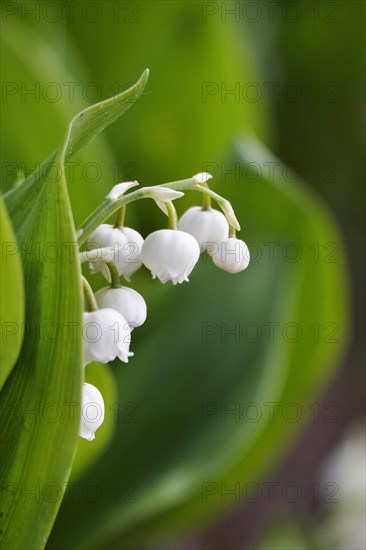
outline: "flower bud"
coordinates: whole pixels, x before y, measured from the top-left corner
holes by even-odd
[[[100,308],[110,308],[114,309],[122,315],[126,320],[131,330],[136,327],[140,326],[145,322],[147,315],[147,308],[145,300],[138,292],[131,288],[123,286],[119,288],[114,288],[106,287],[101,289],[96,292],[95,296],[97,303]]]
[[[95,432],[100,427],[104,420],[105,407],[102,395],[96,387],[88,383],[84,383],[82,389],[81,412],[79,435],[86,440],[91,441],[95,439]]]
[[[207,210],[200,207],[192,207],[185,212],[178,222],[178,228],[192,235],[197,241],[200,247],[201,252],[207,249],[209,250],[212,243],[220,243],[228,237],[229,229],[229,225],[224,215],[217,210],[211,208]]]
[[[89,248],[92,249],[98,248],[113,247],[115,251],[114,256],[114,261],[118,270],[119,275],[123,275],[128,282],[132,274],[140,268],[142,264],[141,259],[141,249],[143,242],[143,238],[138,232],[131,228],[124,227],[120,228],[116,228],[108,224],[102,224],[92,233],[88,241]],[[101,271],[109,283],[111,279],[109,270],[105,263],[101,261],[90,262],[89,266],[92,272]]]
[[[153,278],[158,277],[161,282],[165,283],[171,280],[174,285],[184,281],[188,281],[188,277],[199,258],[200,252],[199,246],[195,238],[191,235],[183,231],[170,229],[165,229],[156,231],[149,235],[143,244],[141,256],[143,262],[146,267],[151,270]]]
[[[117,357],[122,361],[127,363],[129,357],[134,354],[129,351],[130,339],[131,341],[129,324],[123,316],[112,308],[105,308],[90,312],[84,312],[83,317],[84,365],[86,365],[94,361],[101,363],[106,363],[112,361]]]
[[[243,271],[248,267],[250,259],[250,254],[247,245],[241,240],[237,239],[234,237],[229,237],[219,244],[218,248],[212,255],[213,263],[218,267],[230,273],[237,273]]]

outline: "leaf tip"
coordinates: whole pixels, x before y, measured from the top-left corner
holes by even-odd
[[[145,87],[149,77],[150,71],[147,67],[143,72],[138,82],[138,85],[142,85],[143,89]]]

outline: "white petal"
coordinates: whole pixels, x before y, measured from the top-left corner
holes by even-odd
[[[166,202],[168,201],[172,201],[183,196],[185,193],[178,191],[174,190],[167,187],[157,186],[153,186],[147,187],[141,189],[142,193],[147,197],[149,197],[155,200]]]
[[[213,177],[210,173],[204,172],[202,172],[197,174],[192,177],[194,179],[199,183],[205,183],[210,179]]]
[[[103,397],[96,387],[88,383],[84,383],[82,389],[81,412],[79,435],[89,441],[95,440],[95,432],[100,427],[104,420],[105,409]]]
[[[131,181],[133,182],[123,182],[118,184],[114,186],[110,192],[108,193],[107,198],[109,198],[115,200],[119,198],[122,195],[129,189],[133,187],[137,186],[140,184],[136,181]]]
[[[102,261],[107,262],[113,261],[114,257],[115,251],[113,247],[106,247],[104,248],[95,248],[90,250],[84,251],[79,254],[80,260],[82,262],[89,262],[89,263]]]
[[[229,238],[220,243],[219,248],[212,254],[212,258],[215,265],[221,269],[230,273],[237,273],[243,271],[248,267],[250,260],[250,254],[247,246],[243,241],[230,236]]]
[[[110,308],[114,309],[124,317],[129,325],[131,330],[136,327],[140,326],[145,322],[147,315],[147,307],[144,298],[132,288],[121,286],[123,287],[118,288],[105,287],[97,291],[95,295],[99,308]]]
[[[143,238],[138,232],[131,228],[126,227],[120,228],[116,228],[108,224],[102,224],[92,233],[88,240],[88,245],[90,249],[99,248],[112,247],[114,251],[114,257],[113,259],[116,264],[119,274],[124,276],[127,281],[129,281],[134,272],[138,270],[142,265],[141,258],[141,250],[143,242]],[[109,269],[105,266],[104,262],[96,262],[93,266],[94,271],[101,271],[107,280],[110,281],[110,276]]]
[[[106,363],[111,361],[118,357],[127,362],[130,355],[129,348],[131,337],[129,324],[123,316],[112,308],[103,308],[96,311],[84,313],[83,323],[84,361],[85,365],[93,361],[102,363]]]
[[[210,250],[217,247],[213,246],[227,238],[229,233],[229,225],[225,216],[217,210],[213,209],[205,210],[200,207],[192,207],[185,212],[178,222],[178,228],[194,236],[198,243],[202,252],[205,250]]]
[[[154,278],[158,277],[163,284],[171,280],[173,284],[185,282],[197,262],[200,254],[200,250],[197,242],[193,236],[183,231],[168,229],[155,231],[147,237],[142,248],[141,258],[145,266],[149,268]]]
[[[165,203],[159,200],[155,199],[155,202],[158,207],[164,212],[164,214],[168,216],[169,214],[168,209]]]

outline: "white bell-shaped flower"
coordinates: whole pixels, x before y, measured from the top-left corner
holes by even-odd
[[[81,417],[80,422],[79,435],[86,440],[91,441],[95,439],[95,432],[100,427],[104,420],[105,408],[103,398],[99,390],[94,386],[88,383],[84,383],[82,388],[81,411]]]
[[[122,361],[128,363],[128,358],[134,354],[129,351],[129,347],[131,339],[131,333],[129,325],[125,318],[117,311],[111,308],[105,308],[90,312],[84,312],[83,321],[84,364],[86,365],[94,361],[102,363],[106,363],[113,360],[117,357]]]
[[[143,242],[143,238],[138,232],[131,228],[126,227],[118,228],[108,224],[102,224],[91,234],[88,240],[89,249],[112,247],[114,248],[114,261],[118,270],[119,275],[123,275],[128,282],[132,274],[140,268],[142,264],[141,259],[141,250]],[[92,261],[89,265],[92,272],[101,271],[109,283],[111,279],[109,270],[103,261]]]
[[[184,281],[188,281],[188,277],[199,258],[200,252],[199,246],[195,238],[191,235],[183,231],[172,229],[162,229],[154,232],[147,237],[143,245],[141,257],[144,264],[151,271],[153,278],[158,277],[163,284],[171,280],[174,285]]]
[[[229,237],[219,244],[212,256],[213,261],[216,266],[230,273],[237,273],[243,271],[248,267],[250,260],[250,254],[247,245],[241,240],[237,239],[234,237]]]
[[[185,212],[178,222],[178,228],[192,235],[197,241],[200,247],[201,253],[206,249],[209,253],[217,247],[212,246],[223,241],[228,237],[229,231],[229,225],[225,216],[219,211],[211,208],[206,210],[201,207],[192,207]]]
[[[125,318],[129,325],[131,330],[136,327],[140,326],[145,322],[147,315],[147,308],[145,300],[138,292],[131,288],[122,286],[117,288],[104,287],[96,292],[95,296],[97,303],[100,308],[111,308],[116,310]]]

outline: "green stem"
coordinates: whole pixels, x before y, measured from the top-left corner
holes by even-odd
[[[202,204],[203,210],[205,210],[206,211],[211,209],[211,198],[209,194],[207,193],[203,193],[203,200]],[[206,188],[209,189],[207,182],[206,183],[202,183],[201,185]]]
[[[98,307],[93,291],[89,283],[86,278],[82,275],[82,280],[85,298],[85,300],[88,311],[95,311],[99,308]]]
[[[169,218],[168,224],[168,228],[171,229],[176,230],[178,226],[178,218],[176,210],[172,202],[173,201],[166,201],[165,204],[168,211],[168,220]]]
[[[236,229],[234,227],[230,226],[229,227],[229,237],[234,237],[235,239],[236,235]]]
[[[146,198],[146,194],[142,188],[122,196],[117,199],[105,198],[99,207],[93,212],[89,216],[82,225],[78,231],[79,237],[78,241],[80,246],[86,242],[91,233],[100,225],[112,215],[117,212],[120,207],[141,199]],[[201,185],[193,178],[181,180],[160,185],[159,187],[167,187],[179,191],[194,190],[208,195],[217,202],[224,211],[225,200],[219,195],[211,190],[206,188]],[[237,223],[237,229],[240,229],[239,225]]]
[[[114,226],[114,228],[123,228],[124,224],[125,217],[126,211],[126,206],[124,205],[119,208]]]
[[[96,210],[89,215],[78,231],[79,237],[78,239],[79,245],[85,243],[92,232],[107,219],[116,212],[117,212],[119,208],[137,200],[144,199],[146,196],[143,188],[142,188],[122,196],[117,199],[113,199],[106,197]],[[182,180],[163,185],[162,187],[170,187],[177,190],[193,189],[197,182],[192,178],[188,179]]]
[[[203,210],[207,211],[211,209],[211,197],[207,194],[205,193],[203,196]]]
[[[114,262],[112,261],[110,262],[106,262],[106,264],[109,269],[111,276],[111,288],[119,288],[121,287],[120,278],[117,268]]]

